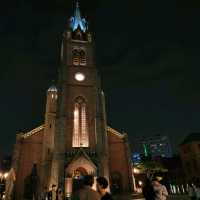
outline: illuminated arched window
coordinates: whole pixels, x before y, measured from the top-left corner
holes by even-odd
[[[88,127],[86,103],[84,99],[82,97],[78,97],[75,101],[74,105],[73,122],[73,138],[72,147],[88,147],[89,145]]]
[[[76,66],[80,64],[80,55],[78,50],[76,48],[74,51],[73,49],[72,55],[72,59],[73,65],[77,65]]]
[[[86,65],[86,54],[82,49],[80,52],[80,64],[82,65]]]

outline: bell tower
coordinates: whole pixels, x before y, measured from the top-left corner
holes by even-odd
[[[108,147],[105,108],[104,96],[100,84],[100,80],[95,63],[93,46],[94,46],[92,35],[89,30],[87,20],[81,16],[79,5],[80,4],[76,3],[73,15],[69,20],[67,30],[64,32],[61,47],[61,66],[59,70],[59,74],[57,92],[58,96],[57,103],[54,139],[54,146],[52,158],[52,165],[50,175],[50,180],[48,185],[56,184],[64,189],[66,194],[71,192],[69,185],[79,168],[86,173],[95,175],[93,176],[104,176],[109,178],[108,161]]]
[[[62,94],[60,100],[66,107],[59,110],[61,115],[66,115],[68,122],[68,131],[71,132],[67,135],[66,148],[68,150],[72,149],[70,148],[86,147],[94,149],[97,141],[96,140],[95,123],[96,103],[97,85],[98,81],[97,72],[94,61],[93,50],[93,45],[90,32],[89,33],[87,22],[84,18],[81,18],[81,16],[78,3],[76,3],[76,7],[73,15],[69,21],[69,25],[68,30],[64,32],[63,37],[61,52],[61,61],[62,65],[60,73],[59,82],[61,89],[65,94]]]

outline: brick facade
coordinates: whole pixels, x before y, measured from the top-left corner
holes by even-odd
[[[26,177],[30,175],[34,164],[37,164],[38,168],[38,173],[40,173],[40,164],[42,160],[42,153],[41,155],[42,150],[44,127],[42,126],[27,133],[21,133],[17,135],[17,140],[15,146],[13,157],[13,167],[15,171],[16,175],[16,181],[15,186],[16,198],[20,200],[23,195],[24,189],[24,182]]]
[[[61,54],[61,66],[59,70],[59,77],[57,87],[53,86],[47,92],[47,100],[44,126],[40,129],[31,132],[17,137],[14,159],[13,165],[17,175],[16,188],[18,199],[22,198],[23,190],[23,181],[30,173],[34,163],[37,163],[38,172],[40,183],[37,190],[41,191],[45,187],[49,188],[54,184],[64,190],[66,196],[71,193],[71,184],[78,171],[97,176],[103,176],[110,180],[112,192],[127,192],[132,190],[132,179],[130,155],[127,134],[122,134],[107,126],[105,103],[104,95],[101,88],[100,80],[94,60],[93,49],[93,43],[90,32],[84,28],[85,21],[80,18],[79,6],[76,6],[76,11],[73,17],[75,29],[70,25],[63,35]],[[81,76],[82,80],[76,79],[77,72]],[[79,26],[76,26],[78,22]]]

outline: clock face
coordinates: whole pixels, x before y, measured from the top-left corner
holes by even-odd
[[[77,72],[79,73],[76,73],[74,77],[76,78],[74,79],[80,82],[85,80],[85,75],[83,73]]]

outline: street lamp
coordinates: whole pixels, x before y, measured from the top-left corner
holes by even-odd
[[[134,174],[140,174],[140,170],[138,168],[134,168],[133,170]]]
[[[141,170],[135,167],[134,167],[132,171],[133,177],[133,181],[134,191],[137,192],[138,192],[138,189],[136,183],[135,175],[137,175],[141,173]]]
[[[9,174],[8,172],[2,173],[4,172],[0,172],[0,200],[2,200],[4,197],[5,190],[6,184],[6,180]]]
[[[139,186],[141,187],[143,184],[143,182],[142,181],[138,181]]]
[[[3,177],[6,179],[8,177],[8,173],[6,173],[8,172],[4,173]]]

